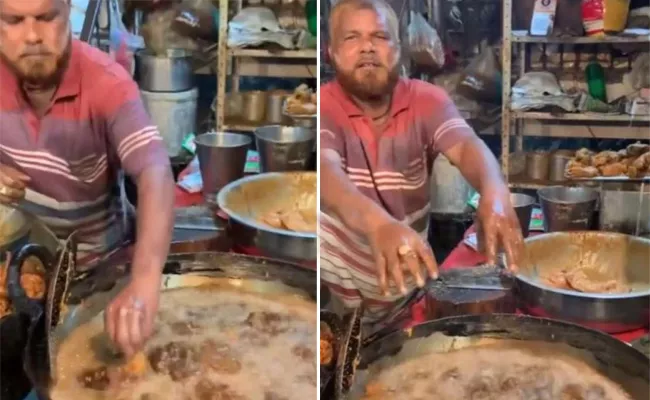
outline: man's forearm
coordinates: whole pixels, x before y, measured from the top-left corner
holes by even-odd
[[[340,166],[325,155],[321,154],[321,159],[319,171],[320,193],[322,205],[324,209],[336,215],[346,227],[356,233],[364,235],[378,225],[391,218],[389,214],[373,201],[362,194],[350,180]]]
[[[156,166],[145,169],[137,178],[138,193],[137,226],[137,237],[134,254],[132,276],[140,275],[158,276],[161,272],[168,255],[172,235],[174,216],[174,183],[171,171],[167,166],[161,167]]]
[[[483,141],[478,138],[472,138],[463,142],[450,150],[448,157],[452,163],[457,166],[466,180],[481,194],[488,190],[508,190],[503,177],[498,161]]]

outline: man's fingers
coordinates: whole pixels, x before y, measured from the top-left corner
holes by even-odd
[[[142,327],[144,323],[144,311],[137,309],[128,309],[128,321],[129,341],[131,349],[133,354],[139,350],[145,341],[142,330]]]
[[[522,260],[523,248],[524,247],[523,238],[520,227],[518,225],[512,226],[508,230],[502,234],[503,244],[507,257],[508,269],[516,273]]]
[[[416,245],[415,250],[417,254],[425,266],[428,274],[432,279],[438,279],[438,266],[435,257],[431,248],[426,244],[422,240]]]
[[[378,276],[378,280],[380,289],[382,293],[382,295],[387,296],[389,293],[388,289],[387,272],[387,263],[386,259],[382,254],[378,254],[375,258],[375,264]]]
[[[387,253],[386,256],[387,268],[398,290],[402,294],[406,294],[407,292],[404,282],[403,275],[401,269],[401,264],[396,249],[391,252]]]
[[[104,316],[105,328],[108,335],[110,339],[113,343],[117,343],[116,326],[117,319],[116,316],[116,309],[117,307],[112,304],[106,308]]]
[[[414,278],[418,287],[423,287],[425,283],[421,270],[420,259],[418,255],[414,250],[412,252],[402,257],[407,266],[407,269]]]
[[[26,183],[30,181],[30,177],[12,168],[6,167],[2,167],[0,170],[0,183],[4,185],[16,188],[24,188]]]
[[[121,306],[118,312],[117,318],[118,320],[116,328],[116,342],[127,358],[131,356],[134,352],[130,339],[130,331],[129,325],[131,316],[127,307]]]

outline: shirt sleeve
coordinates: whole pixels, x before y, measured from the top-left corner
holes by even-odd
[[[446,92],[442,89],[429,83],[423,82],[419,89],[417,104],[422,108],[423,121],[425,128],[427,147],[430,153],[443,153],[458,144],[476,135],[474,131],[460,114],[456,106]]]
[[[170,165],[169,159],[166,148],[157,128],[152,122],[141,99],[137,85],[129,76],[124,79],[114,79],[111,86],[110,93],[104,100],[100,102],[106,122],[108,141],[114,153],[119,159],[123,169],[130,177],[136,177],[148,167]]]

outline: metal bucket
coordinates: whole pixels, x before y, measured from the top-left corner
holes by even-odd
[[[136,79],[141,90],[152,92],[183,92],[193,89],[193,72],[191,62],[191,54],[185,50],[179,49],[169,49],[166,55],[157,55],[148,50],[141,50],[135,53],[136,65]]]
[[[523,237],[525,238],[529,236],[530,223],[532,214],[532,210],[535,203],[535,199],[531,196],[525,194],[519,193],[511,193],[511,202],[513,206],[518,217]]]
[[[310,160],[312,156],[312,151],[316,142],[316,132],[306,128],[275,125],[261,127],[255,130],[256,144],[260,159],[260,168],[261,172],[276,172],[303,171],[308,169]]]
[[[552,186],[544,188],[538,190],[538,195],[544,217],[544,228],[546,232],[591,230],[594,224],[594,219],[599,197],[599,192],[594,189],[579,187]]]
[[[203,184],[203,192],[204,196],[208,202],[215,203],[218,192],[226,185],[243,177],[248,150],[252,142],[252,138],[246,135],[240,134],[221,132],[212,132],[200,135],[195,140],[197,152]]]

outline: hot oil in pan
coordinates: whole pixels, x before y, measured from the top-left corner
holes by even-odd
[[[145,356],[130,365],[131,370],[116,378],[115,369],[109,369],[112,380],[105,391],[83,388],[77,379],[86,371],[104,366],[108,363],[102,316],[75,330],[61,346],[57,357],[58,381],[52,392],[52,400],[87,399],[135,400],[150,399],[164,400],[207,399],[219,398],[238,400],[274,399],[299,400],[314,398],[317,390],[316,369],[316,324],[314,303],[298,297],[275,294],[260,294],[229,288],[225,285],[217,290],[213,288],[185,288],[165,291],[161,297],[161,304],[156,333],[146,346]]]
[[[440,348],[423,349],[425,342],[417,344],[415,339],[410,350],[420,355],[401,354],[413,352],[405,350],[394,358],[384,358],[362,373],[364,379],[357,379],[358,384],[348,398],[356,400],[386,400],[398,398],[402,400],[427,399],[461,400],[474,399],[523,400],[538,398],[582,400],[630,400],[635,399],[616,384],[599,373],[585,358],[578,355],[577,350],[565,345],[536,342],[523,343],[519,341],[482,339],[475,346],[451,342],[451,349],[444,349],[441,342],[450,343],[440,340]]]

